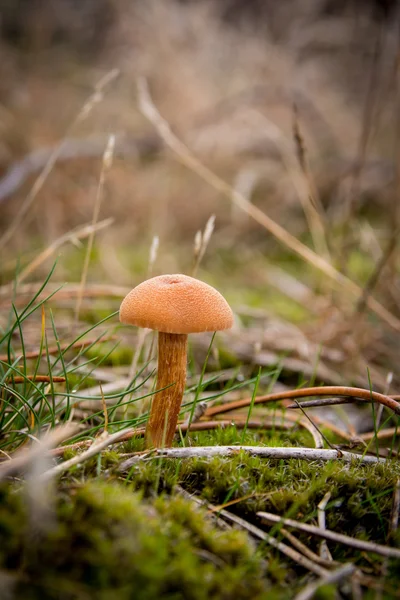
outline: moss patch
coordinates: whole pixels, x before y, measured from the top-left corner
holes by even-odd
[[[262,563],[245,534],[237,531],[222,531],[215,527],[205,512],[182,498],[157,498],[155,502],[144,502],[139,495],[118,484],[89,483],[57,498],[57,520],[46,530],[34,535],[20,494],[4,488],[1,492],[0,527],[0,565],[8,574],[13,586],[15,597],[30,599],[81,599],[96,598],[141,599],[158,598],[179,599],[234,598],[262,598],[268,584],[263,576]]]

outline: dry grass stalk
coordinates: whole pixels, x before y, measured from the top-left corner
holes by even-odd
[[[308,263],[323,273],[350,293],[358,298],[362,293],[362,289],[350,279],[338,271],[328,262],[305,245],[235,190],[231,186],[200,162],[189,149],[172,131],[167,121],[160,115],[151,98],[145,78],[139,78],[138,83],[139,107],[142,113],[154,126],[162,139],[175,153],[181,162],[251,217],[287,247],[300,256]],[[366,301],[369,308],[395,330],[400,331],[400,320],[378,302],[372,296],[368,296]]]
[[[215,224],[215,215],[211,215],[206,224],[203,232],[199,231],[196,234],[194,242],[194,265],[192,271],[192,276],[195,277],[200,264],[203,258],[214,230]]]
[[[62,383],[66,381],[66,378],[61,376],[37,375],[27,375],[25,376],[12,376],[6,379],[6,383],[14,383],[16,384],[25,383],[27,380],[35,382],[58,383]]]
[[[115,144],[115,135],[110,135],[103,155],[102,166],[98,183],[93,211],[92,222],[92,228],[89,234],[82,272],[79,291],[76,299],[75,314],[75,323],[77,323],[79,319],[79,315],[85,288],[87,276],[93,245],[96,228],[98,221],[106,176],[107,173],[112,166]]]
[[[323,387],[318,387],[304,388],[274,393],[256,397],[253,403],[258,404],[310,396],[330,396],[334,395],[351,397],[367,401],[373,401],[386,406],[397,414],[400,414],[400,403],[390,397],[380,393],[360,388],[355,388],[344,386],[327,386]],[[210,407],[206,413],[207,417],[227,412],[249,406],[251,402],[251,397],[246,399]]]
[[[128,378],[131,379],[133,378],[137,370],[138,361],[144,345],[145,339],[151,330],[144,328],[140,328],[138,333],[136,349],[135,350],[130,367],[129,372]],[[155,263],[157,259],[158,252],[159,246],[159,238],[157,235],[153,237],[149,253],[149,257],[147,273],[147,277],[150,278],[152,275]],[[127,411],[128,405],[126,405],[125,412]],[[126,297],[126,293],[122,295]]]

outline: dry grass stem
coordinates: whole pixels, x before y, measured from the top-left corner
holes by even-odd
[[[232,187],[199,161],[186,145],[182,143],[172,131],[168,123],[160,114],[153,103],[148,89],[147,81],[141,77],[138,81],[138,89],[139,107],[143,115],[152,123],[163,140],[175,153],[180,161],[251,217],[287,247],[300,256],[308,263],[323,273],[350,293],[358,298],[362,295],[362,289],[347,277],[338,271],[328,262],[297,239],[257,207],[236,191]],[[371,296],[367,297],[367,306],[396,331],[400,331],[400,320],[391,313]]]
[[[318,527],[290,519],[287,519],[271,513],[263,512],[258,512],[257,515],[264,521],[270,524],[280,524],[295,528],[297,530],[341,544],[367,552],[372,552],[387,557],[400,558],[400,549],[390,547],[354,538],[325,529],[324,530]]]
[[[258,404],[310,396],[335,396],[333,395],[352,397],[367,401],[373,401],[386,406],[400,416],[400,404],[392,398],[379,393],[361,388],[356,388],[344,386],[326,386],[324,387],[313,387],[274,393],[256,397],[253,403]],[[247,398],[242,400],[226,403],[222,405],[212,406],[207,410],[206,415],[208,417],[249,406],[251,402],[251,398]]]
[[[203,232],[199,231],[196,234],[194,244],[194,264],[192,272],[192,276],[195,277],[200,264],[203,258],[206,251],[212,235],[215,225],[215,215],[211,215],[206,224]]]
[[[106,175],[112,164],[115,145],[115,136],[110,134],[106,147],[104,151],[102,165],[93,209],[92,224],[91,222],[92,228],[88,236],[87,246],[82,271],[79,291],[76,299],[75,314],[75,323],[77,323],[79,319],[79,315],[85,288],[88,270],[91,257],[96,227],[98,222]]]
[[[62,383],[66,381],[66,378],[61,376],[37,375],[27,375],[25,376],[12,376],[7,379],[5,383],[14,383],[16,384],[25,383],[27,380],[35,382],[58,383]]]

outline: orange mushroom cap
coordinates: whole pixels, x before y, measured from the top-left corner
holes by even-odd
[[[233,327],[233,316],[232,311],[225,299],[216,289],[203,282],[191,277],[180,274],[174,275],[164,275],[152,278],[138,285],[126,296],[121,305],[119,316],[121,322],[168,333],[185,334],[199,332],[224,330]]]

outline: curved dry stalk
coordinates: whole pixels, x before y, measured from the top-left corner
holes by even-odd
[[[314,396],[338,396],[351,397],[370,402],[371,400],[387,407],[400,416],[400,404],[391,397],[380,393],[360,388],[341,386],[326,386],[324,387],[313,387],[274,393],[256,397],[253,404],[260,404],[282,400]],[[211,407],[205,412],[205,418],[250,406],[252,401],[250,397],[245,399]]]
[[[165,143],[176,155],[180,161],[216,190],[263,227],[277,239],[296,254],[300,256],[308,263],[345,289],[353,296],[359,298],[362,294],[362,289],[350,279],[339,271],[329,262],[300,241],[260,209],[249,201],[229,184],[204,165],[172,131],[170,125],[161,115],[154,104],[145,78],[139,78],[137,84],[138,91],[139,109],[144,116],[151,122]],[[370,294],[366,299],[367,306],[385,322],[397,331],[400,331],[400,320],[374,298]]]

